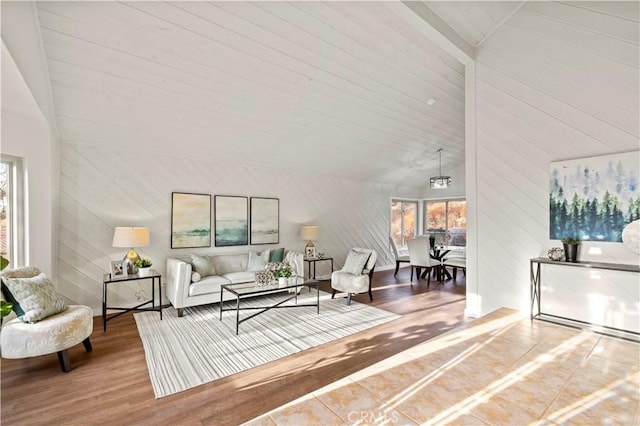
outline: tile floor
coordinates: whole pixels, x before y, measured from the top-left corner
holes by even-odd
[[[548,323],[523,319],[518,311],[502,309],[394,356],[250,421],[247,425],[352,425],[375,424],[398,425],[531,425],[640,425],[640,345],[630,342]]]

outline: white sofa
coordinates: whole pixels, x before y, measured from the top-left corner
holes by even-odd
[[[221,285],[232,283],[242,283],[255,281],[255,271],[247,271],[249,259],[249,253],[236,254],[210,255],[211,262],[215,269],[215,275],[203,276],[196,282],[192,282],[192,267],[191,256],[167,258],[166,265],[166,290],[167,296],[173,306],[177,309],[179,318],[183,315],[183,308],[213,303],[218,303],[220,299]],[[299,283],[304,283],[304,266],[302,253],[291,251],[285,251],[283,260],[291,265],[294,271],[295,280]],[[229,292],[224,292],[224,300],[229,300],[233,297]]]

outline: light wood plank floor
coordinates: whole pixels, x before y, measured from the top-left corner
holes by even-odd
[[[463,274],[459,274],[457,282],[448,281],[440,285],[433,280],[428,290],[425,279],[409,284],[409,268],[402,268],[397,278],[389,271],[376,272],[374,279],[374,306],[403,315],[398,320],[214,382],[160,399],[155,399],[150,383],[144,353],[132,314],[124,315],[109,322],[107,333],[102,332],[102,319],[94,318],[93,352],[85,353],[81,344],[69,350],[73,370],[67,374],[61,373],[55,355],[19,360],[2,360],[1,377],[0,419],[3,426],[48,424],[79,425],[158,425],[162,424],[181,425],[197,424],[214,425],[232,425],[248,421],[295,399],[308,394],[464,323],[465,283]],[[368,295],[358,295],[355,300],[368,304]],[[331,286],[324,282],[321,289],[329,291]]]

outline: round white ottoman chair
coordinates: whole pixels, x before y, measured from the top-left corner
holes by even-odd
[[[64,373],[70,371],[70,365],[68,349],[82,342],[87,352],[92,350],[89,338],[93,330],[93,312],[88,306],[80,305],[69,305],[67,310],[46,318],[33,324],[23,322],[16,318],[2,325],[0,336],[1,357],[11,359],[34,357],[48,354],[57,353],[61,368]]]

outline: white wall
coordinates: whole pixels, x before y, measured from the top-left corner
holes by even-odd
[[[582,2],[578,3],[528,2],[488,39],[478,50],[475,83],[476,156],[473,160],[477,169],[469,181],[477,185],[472,215],[477,217],[477,270],[470,278],[469,303],[478,302],[469,310],[486,313],[503,306],[529,311],[529,258],[545,255],[549,248],[560,245],[558,241],[549,241],[548,193],[549,189],[549,163],[557,160],[594,156],[640,149],[638,138],[638,2]],[[546,290],[562,292],[555,301],[547,296],[548,308],[596,321],[606,317],[609,325],[639,327],[640,285],[637,274],[593,273],[575,268],[567,270],[551,267],[543,270]],[[620,243],[583,243],[583,259],[638,264],[639,258]],[[594,310],[592,300],[608,300]],[[594,248],[600,251],[600,255],[588,255]]]
[[[2,2],[2,101],[1,105],[2,123],[2,140],[0,148],[2,153],[23,158],[26,172],[28,207],[26,222],[26,235],[27,263],[37,266],[56,280],[56,258],[58,157],[57,135],[46,63],[42,48],[34,5],[29,2]]]
[[[126,250],[111,247],[114,226],[149,226],[151,235],[150,246],[137,250],[142,256],[151,258],[156,269],[163,273],[165,257],[192,253],[224,253],[280,247],[302,251],[306,242],[299,239],[299,224],[312,223],[320,226],[320,238],[314,243],[318,249],[335,258],[335,268],[342,266],[350,247],[359,246],[374,248],[379,254],[377,269],[389,268],[394,265],[388,246],[389,220],[389,200],[391,196],[416,197],[420,189],[338,179],[324,176],[285,172],[269,168],[259,168],[193,158],[176,150],[175,156],[113,150],[105,148],[64,143],[61,148],[61,168],[59,282],[63,293],[77,302],[89,305],[96,309],[101,305],[102,273],[108,270],[109,261],[122,258]],[[170,249],[171,195],[173,191],[219,195],[274,197],[280,199],[280,243],[276,245],[191,249]],[[113,305],[135,301],[135,293],[141,288],[135,283],[130,286],[113,287],[114,293],[109,295],[109,303]],[[329,274],[328,263],[318,263],[317,274],[325,276]],[[149,284],[141,283],[147,291]]]

